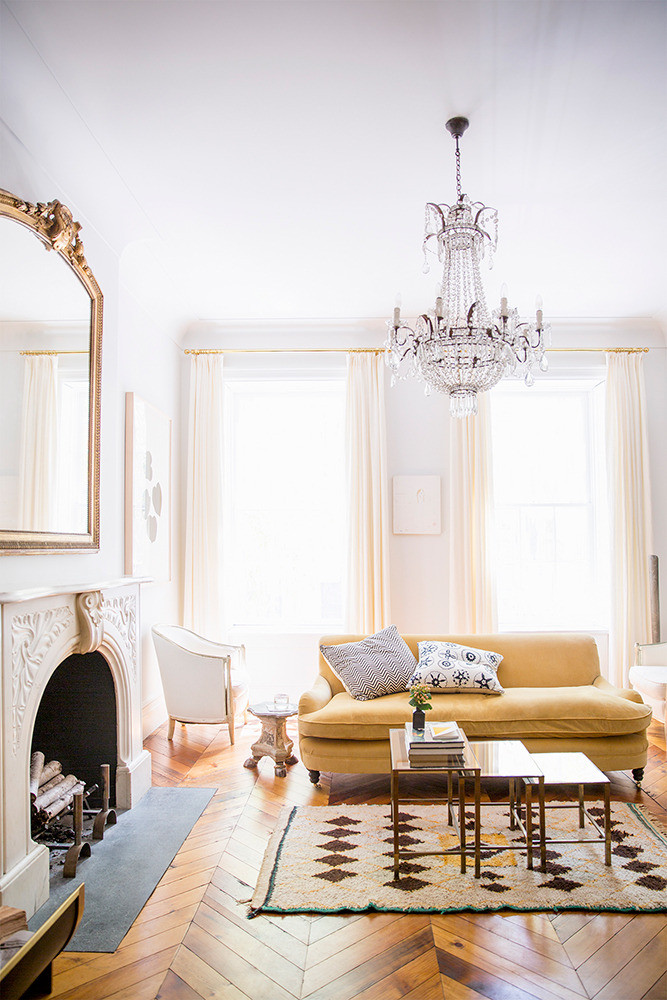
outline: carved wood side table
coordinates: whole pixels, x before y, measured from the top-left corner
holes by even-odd
[[[262,730],[258,741],[251,746],[252,757],[245,760],[244,767],[252,769],[257,767],[258,762],[265,756],[271,757],[274,762],[276,777],[286,777],[286,765],[292,765],[298,762],[298,758],[292,753],[294,743],[288,736],[286,730],[286,719],[298,713],[298,706],[290,703],[286,708],[278,709],[270,702],[263,702],[249,706],[249,711],[262,722]]]

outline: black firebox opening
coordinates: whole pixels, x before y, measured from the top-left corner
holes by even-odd
[[[98,652],[84,654],[73,654],[60,664],[47,684],[38,711],[33,734],[32,751],[42,751],[47,762],[53,759],[61,761],[63,775],[74,774],[85,783],[86,788],[100,783],[100,764],[110,764],[110,802],[115,806],[117,746],[117,720],[115,691],[112,673],[104,657]],[[101,805],[101,795],[97,791],[89,800],[92,808]]]

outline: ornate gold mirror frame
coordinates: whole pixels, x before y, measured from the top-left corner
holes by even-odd
[[[64,532],[44,530],[10,530],[0,523],[0,555],[94,551],[99,547],[100,422],[102,327],[103,294],[84,256],[83,245],[79,237],[80,224],[74,221],[70,210],[57,200],[34,204],[22,200],[0,188],[0,218],[5,217],[31,230],[46,248],[62,258],[82,285],[90,299],[88,442],[87,485],[87,530],[83,532]],[[24,351],[20,353],[82,353],[78,352]]]

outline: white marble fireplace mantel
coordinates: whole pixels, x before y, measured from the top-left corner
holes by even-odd
[[[33,842],[30,835],[30,809],[28,783],[32,735],[39,705],[47,683],[58,666],[72,654],[99,651],[106,661],[113,676],[116,700],[117,732],[116,804],[122,809],[134,806],[151,785],[151,758],[142,745],[141,694],[140,585],[145,579],[127,577],[95,584],[69,585],[0,594],[0,903],[25,909],[29,916],[48,899],[48,849]]]

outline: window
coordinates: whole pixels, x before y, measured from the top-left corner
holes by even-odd
[[[522,385],[502,384],[492,395],[492,415],[496,561],[499,627],[504,630],[521,629],[603,630],[608,626],[608,573],[603,429],[604,385],[600,378],[575,381],[554,380],[528,389]]]
[[[295,377],[228,378],[226,385],[226,474],[225,479],[226,499],[224,565],[226,614],[229,626],[279,632],[332,631],[342,627],[345,556],[345,465],[344,452],[345,386],[343,370],[324,377]]]

